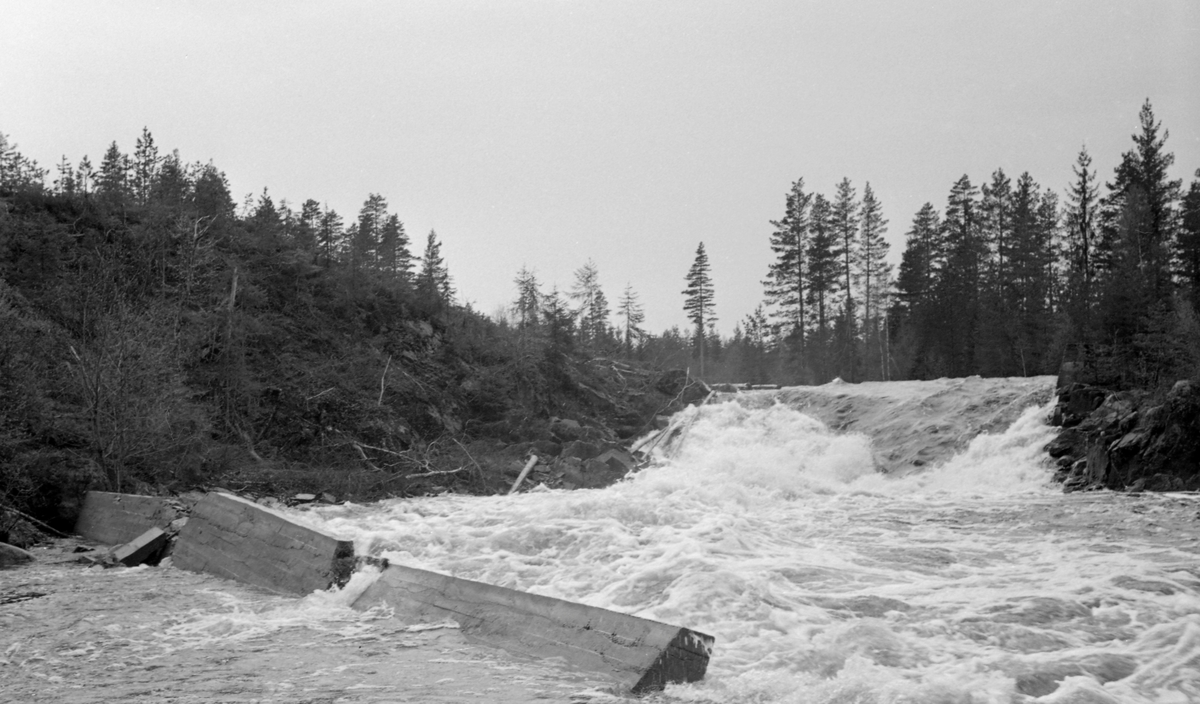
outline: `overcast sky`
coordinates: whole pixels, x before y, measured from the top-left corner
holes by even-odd
[[[146,125],[162,151],[178,148],[185,161],[211,160],[229,176],[235,200],[267,187],[275,201],[315,198],[352,219],[370,192],[384,194],[419,248],[430,228],[436,229],[461,298],[487,313],[514,297],[512,278],[523,264],[565,290],[590,256],[611,302],[629,282],[641,297],[653,332],[685,321],[680,292],[699,241],[711,256],[720,328],[727,332],[761,301],[771,219],[779,218],[792,180],[830,195],[840,178],[870,183],[884,204],[896,260],[913,213],[927,200],[942,209],[951,184],[965,172],[978,184],[999,166],[1015,178],[1022,171],[1062,193],[1080,145],[1086,144],[1106,181],[1131,139],[1140,105],[1148,96],[1171,135],[1176,177],[1188,179],[1200,165],[1200,4],[1197,0],[964,2],[960,0],[868,2],[568,2],[69,2],[0,0],[0,130],[45,167],[88,155],[96,165],[112,140],[128,153]]]

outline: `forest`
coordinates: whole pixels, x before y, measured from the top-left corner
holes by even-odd
[[[1061,195],[1024,172],[1015,178],[998,169],[977,187],[966,174],[953,183],[943,210],[927,202],[911,219],[898,268],[889,261],[888,223],[869,183],[859,191],[845,178],[826,196],[795,180],[768,242],[774,258],[761,283],[765,299],[724,337],[717,332],[716,291],[703,242],[680,279],[687,326],[649,334],[636,291],[627,286],[613,306],[590,259],[577,270],[570,290],[546,289],[533,269],[515,271],[513,300],[487,315],[459,302],[435,231],[415,240],[382,194],[369,193],[357,214],[346,217],[314,200],[276,202],[266,190],[236,202],[219,167],[161,151],[145,128],[129,155],[112,142],[96,167],[86,158],[44,169],[0,131],[0,485],[0,502],[41,515],[87,486],[150,492],[246,479],[299,487],[299,477],[354,493],[397,494],[418,490],[405,477],[437,475],[446,462],[479,464],[466,448],[480,436],[537,441],[553,416],[580,418],[622,438],[639,432],[662,406],[649,389],[667,377],[762,384],[1053,374],[1068,360],[1109,388],[1159,388],[1200,371],[1200,170],[1187,190],[1169,175],[1168,135],[1146,101],[1130,148],[1106,183],[1083,148]],[[618,389],[641,403],[613,401]]]
[[[728,340],[715,334],[711,289],[702,316],[688,311],[692,325],[686,338],[696,360],[707,349],[706,380],[755,383],[820,384],[837,377],[848,382],[970,376],[1025,376],[1057,373],[1064,360],[1074,362],[1092,382],[1113,388],[1155,388],[1200,374],[1200,178],[1200,169],[1188,188],[1168,175],[1175,158],[1167,147],[1168,134],[1147,100],[1138,116],[1139,129],[1109,180],[1102,181],[1085,146],[1078,154],[1071,182],[1060,192],[1037,183],[1027,171],[1014,178],[999,168],[977,186],[966,174],[952,184],[943,210],[926,202],[912,218],[897,271],[888,261],[887,222],[869,182],[859,196],[849,180],[844,178],[829,197],[809,190],[802,178],[793,183],[769,241],[775,257],[764,280],[764,303],[739,322]]]

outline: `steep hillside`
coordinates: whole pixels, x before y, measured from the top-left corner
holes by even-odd
[[[689,379],[684,372],[665,373],[621,355],[616,344],[580,344],[567,314],[516,330],[455,303],[444,270],[444,285],[421,274],[324,254],[318,241],[276,210],[265,194],[256,207],[236,215],[221,174],[200,168],[184,180],[185,194],[113,199],[96,194],[50,195],[35,188],[0,193],[0,465],[0,503],[52,520],[66,512],[83,487],[152,493],[213,484],[262,493],[312,491],[364,498],[448,490],[488,493],[512,481],[505,474],[527,449],[513,444],[555,440],[554,419],[568,419],[580,428],[579,437],[612,442],[645,430],[656,414],[678,406]]]

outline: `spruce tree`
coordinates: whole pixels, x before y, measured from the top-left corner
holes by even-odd
[[[879,322],[886,308],[886,300],[891,278],[891,265],[887,260],[890,246],[885,237],[888,221],[883,217],[881,205],[868,182],[864,187],[860,217],[860,230],[858,244],[860,273],[859,278],[862,283],[864,338],[868,351],[865,357],[871,357],[877,351],[881,380],[887,376],[885,344],[884,336],[880,334]],[[873,370],[877,365],[868,363],[868,369]]]
[[[855,306],[854,297],[854,276],[858,262],[859,254],[857,244],[859,221],[859,204],[857,200],[856,192],[848,178],[844,178],[836,187],[836,194],[830,210],[830,221],[836,235],[841,259],[841,288],[846,312],[852,312]]]
[[[771,326],[762,305],[758,305],[751,314],[747,315],[743,322],[741,331],[742,363],[739,372],[744,381],[756,384],[767,382],[767,353],[769,341],[771,334]]]
[[[944,248],[942,244],[940,215],[934,206],[928,202],[923,205],[915,216],[906,237],[906,246],[902,256],[897,283],[900,304],[910,310],[930,304],[938,271],[944,260]]]
[[[1174,162],[1174,155],[1166,150],[1165,143],[1169,134],[1156,119],[1148,99],[1139,112],[1139,132],[1133,135],[1134,147],[1123,154],[1103,203],[1101,220],[1102,242],[1109,268],[1114,269],[1120,265],[1113,262],[1113,257],[1133,257],[1137,262],[1136,268],[1142,271],[1151,297],[1157,301],[1165,301],[1169,294],[1170,276],[1169,260],[1175,224],[1175,205],[1179,197],[1181,181],[1168,179],[1167,171]]]
[[[81,194],[86,198],[91,195],[93,188],[93,181],[95,172],[89,158],[85,155],[80,161],[77,167],[76,174],[76,184]]]
[[[61,196],[70,197],[75,196],[76,188],[75,171],[65,155],[63,155],[57,167],[58,178],[54,181],[54,189],[56,194]]]
[[[631,284],[627,283],[618,305],[617,315],[622,321],[621,336],[625,354],[629,356],[633,353],[635,342],[639,342],[646,334],[640,326],[645,320],[644,311]]]
[[[374,267],[379,262],[380,246],[383,228],[387,218],[387,200],[379,194],[371,193],[360,210],[354,235],[349,242],[349,261],[352,271],[357,272]]]
[[[228,220],[234,216],[234,204],[225,174],[210,163],[202,165],[197,165],[194,169],[195,176],[191,188],[194,204],[197,216],[207,218],[215,222]]]
[[[1050,271],[1047,260],[1057,218],[1057,205],[1053,197],[1046,199],[1030,175],[1027,171],[1019,177],[1012,196],[1012,229],[1010,247],[1010,266],[1004,288],[1005,304],[1008,315],[1007,345],[1010,356],[1000,374],[1026,376],[1041,370],[1040,357],[1045,348],[1050,316],[1048,305],[1050,286],[1047,278]]]
[[[688,285],[683,292],[685,296],[684,310],[694,327],[693,340],[694,349],[699,359],[700,376],[704,375],[705,355],[709,332],[716,322],[713,298],[714,292],[710,274],[710,264],[702,241],[697,248],[694,260],[685,278]]]
[[[1191,302],[1194,311],[1200,311],[1200,169],[1198,169],[1187,193],[1182,200],[1181,209],[1180,228],[1176,248],[1176,256],[1179,263],[1179,273],[1186,294]]]
[[[806,293],[809,305],[816,308],[818,340],[822,345],[828,341],[828,302],[837,293],[842,253],[837,234],[831,221],[831,208],[829,202],[820,194],[816,194],[812,202],[808,245],[806,250],[808,282]]]
[[[17,145],[11,142],[6,135],[0,132],[0,191],[41,190],[44,186],[45,171],[38,166],[36,161],[28,159],[17,149]]]
[[[979,191],[971,184],[968,176],[964,175],[952,186],[942,224],[947,259],[944,267],[939,273],[937,286],[938,316],[943,323],[937,331],[936,346],[941,355],[942,375],[967,376],[975,370],[979,320],[980,266],[985,244],[981,241],[977,196]]]
[[[283,220],[280,213],[269,194],[268,189],[264,188],[247,223],[250,232],[258,238],[259,242],[265,245],[271,244],[282,234]]]
[[[454,295],[451,278],[441,253],[441,245],[433,229],[428,235],[417,283],[418,294],[427,301],[434,303],[437,308],[452,303]]]
[[[545,376],[555,388],[568,388],[572,383],[568,370],[568,355],[573,348],[575,315],[569,308],[558,289],[555,285],[543,298],[540,314],[545,332],[546,343],[543,352],[543,362],[542,366]]]
[[[766,300],[774,309],[774,316],[786,330],[785,334],[797,339],[799,346],[803,350],[805,333],[806,253],[809,230],[809,210],[813,196],[804,192],[804,179],[800,178],[795,181],[786,196],[785,215],[780,221],[770,221],[775,228],[770,237],[770,247],[776,258],[769,266],[767,277],[763,282]]]
[[[96,184],[96,195],[112,206],[119,206],[126,201],[129,191],[128,186],[129,162],[128,157],[122,154],[115,141],[110,144],[101,163]]]
[[[607,301],[600,287],[598,268],[590,258],[584,265],[575,271],[575,280],[569,295],[570,299],[576,304],[575,313],[578,322],[577,331],[580,342],[585,345],[599,342],[606,334],[609,311]]]
[[[317,247],[317,242],[321,224],[321,207],[319,202],[313,199],[307,199],[302,205],[293,234],[294,243],[297,248],[306,252],[313,252]]]
[[[1071,322],[1073,337],[1082,343],[1091,333],[1092,310],[1094,305],[1094,280],[1096,268],[1095,248],[1098,189],[1095,171],[1091,169],[1092,160],[1085,146],[1079,152],[1073,170],[1075,178],[1068,189],[1065,219],[1067,270],[1066,310]]]
[[[1133,135],[1134,147],[1123,154],[1102,204],[1100,248],[1104,265],[1099,285],[1102,290],[1098,306],[1098,335],[1109,347],[1101,353],[1101,365],[1114,371],[1109,383],[1121,385],[1155,385],[1169,369],[1159,332],[1170,328],[1174,319],[1172,250],[1176,248],[1177,203],[1182,181],[1169,179],[1167,173],[1175,156],[1166,150],[1167,132],[1155,118],[1148,100],[1139,114],[1139,131]]]
[[[988,274],[988,287],[999,290],[1008,279],[1007,268],[1011,257],[1013,218],[1013,193],[1011,180],[1001,168],[992,173],[992,181],[981,188],[980,213],[980,223],[983,240],[988,250],[989,269]]]
[[[141,137],[137,138],[131,172],[131,188],[135,201],[140,205],[145,206],[149,201],[154,182],[158,174],[160,161],[157,148],[148,128],[144,127]]]
[[[609,320],[610,308],[607,298],[602,289],[597,289],[586,317],[590,328],[589,336],[594,346],[601,347],[605,346],[611,339]]]
[[[190,202],[193,196],[191,180],[187,168],[183,163],[177,149],[162,159],[156,176],[151,185],[151,201],[169,209],[182,209]]]
[[[325,267],[331,267],[344,236],[343,229],[344,221],[337,211],[326,207],[321,217],[317,241],[318,248]]]
[[[540,321],[540,312],[543,302],[543,298],[535,272],[523,265],[514,280],[517,290],[517,297],[512,305],[512,309],[520,341],[525,342],[538,329]]]
[[[379,247],[381,270],[395,282],[405,285],[411,281],[413,264],[410,243],[403,224],[397,214],[387,214],[380,232]]]

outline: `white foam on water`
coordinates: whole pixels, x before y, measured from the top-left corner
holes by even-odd
[[[717,636],[716,649],[704,682],[668,688],[667,699],[710,702],[1172,702],[1200,698],[1200,603],[1194,553],[1135,534],[1107,535],[1114,520],[1144,520],[1122,503],[1055,494],[1041,447],[1054,435],[1045,423],[1046,408],[1030,408],[1006,432],[976,438],[965,451],[926,473],[896,479],[874,472],[870,443],[864,435],[841,435],[783,404],[753,410],[729,403],[687,410],[685,437],[659,463],[603,490],[537,491],[506,497],[445,496],[304,511],[305,520],[341,537],[352,538],[360,551],[418,567],[686,626]],[[1061,512],[1052,529],[1041,522]]]
[[[344,588],[316,591],[301,599],[282,597],[267,597],[250,600],[219,590],[205,590],[223,602],[223,608],[198,609],[173,616],[154,634],[163,655],[179,650],[213,647],[232,641],[242,641],[265,638],[281,630],[303,628],[325,637],[342,640],[371,637],[374,622],[393,617],[392,609],[383,606],[364,611],[352,610],[349,605],[381,574],[378,569],[368,567],[354,574]]]

